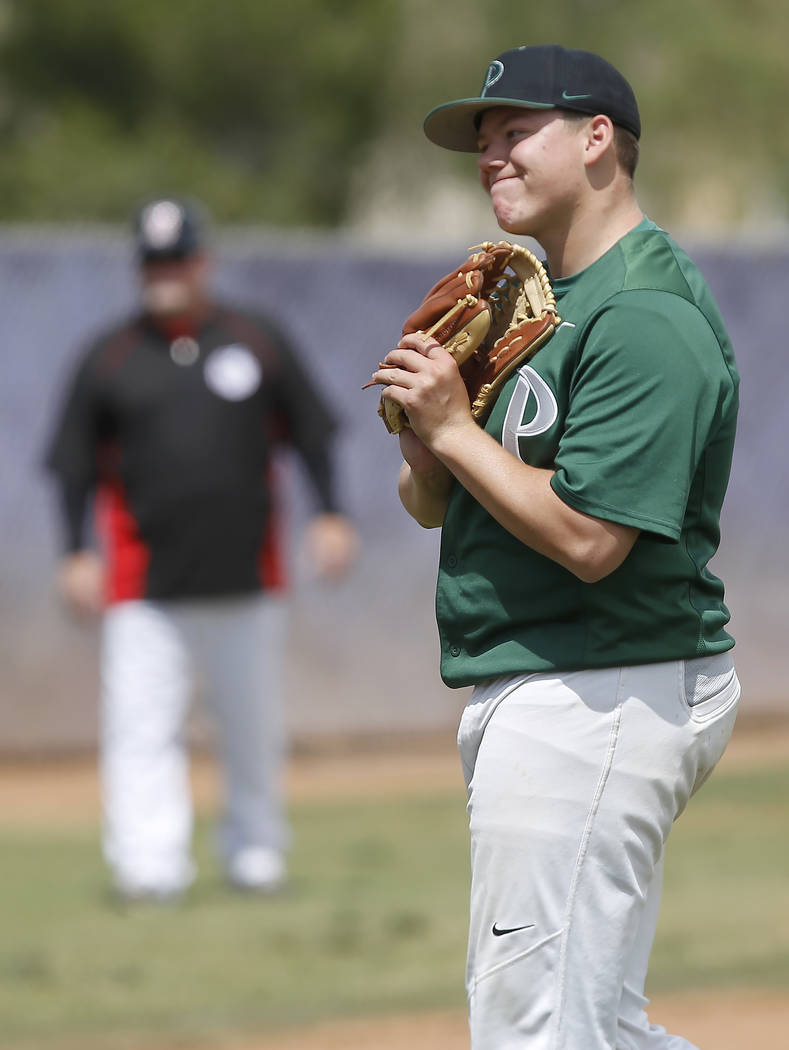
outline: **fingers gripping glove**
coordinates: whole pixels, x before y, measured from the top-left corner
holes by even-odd
[[[459,269],[446,276],[429,291],[419,308],[405,320],[402,335],[420,331],[436,339],[455,358],[468,392],[473,416],[479,423],[484,423],[505,380],[548,340],[559,323],[554,295],[545,269],[533,253],[521,246],[503,241],[482,243],[471,249],[472,253]],[[378,411],[390,433],[397,434],[409,423],[405,411],[393,401],[382,396]]]

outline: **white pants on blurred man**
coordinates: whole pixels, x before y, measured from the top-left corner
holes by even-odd
[[[286,623],[285,600],[258,595],[190,601],[124,601],[110,606],[105,614],[102,643],[101,775],[104,813],[104,853],[119,892],[127,897],[174,897],[187,888],[196,875],[192,851],[193,814],[185,725],[194,683],[201,681],[207,706],[215,722],[225,787],[225,810],[218,844],[227,876],[237,887],[263,890],[276,888],[284,878],[283,852],[288,839],[281,788],[284,741],[281,699],[281,672]]]

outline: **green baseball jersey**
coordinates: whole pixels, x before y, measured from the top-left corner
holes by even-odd
[[[525,464],[555,470],[551,485],[563,502],[585,514],[640,529],[635,545],[621,566],[597,583],[584,583],[566,569],[523,544],[502,527],[457,483],[452,490],[443,527],[436,600],[443,680],[456,687],[516,673],[640,664],[720,653],[732,647],[722,582],[707,567],[719,544],[719,516],[730,472],[738,402],[738,377],[732,350],[720,313],[698,269],[665,232],[646,219],[598,260],[577,275],[553,281],[561,323],[548,343],[507,381],[486,424],[486,430]]]

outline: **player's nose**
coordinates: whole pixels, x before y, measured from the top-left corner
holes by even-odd
[[[479,153],[477,161],[479,174],[484,187],[487,189],[496,176],[504,167],[506,163],[506,158],[489,148]]]

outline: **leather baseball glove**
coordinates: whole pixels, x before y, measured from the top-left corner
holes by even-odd
[[[472,253],[459,269],[442,278],[427,294],[419,308],[405,320],[402,335],[420,331],[435,338],[456,360],[468,392],[473,416],[479,423],[484,423],[503,384],[513,371],[531,357],[550,337],[560,322],[552,289],[544,267],[534,254],[522,246],[502,241],[482,243],[469,249]],[[409,425],[406,413],[397,403],[382,396],[378,411],[390,433],[396,434]]]

